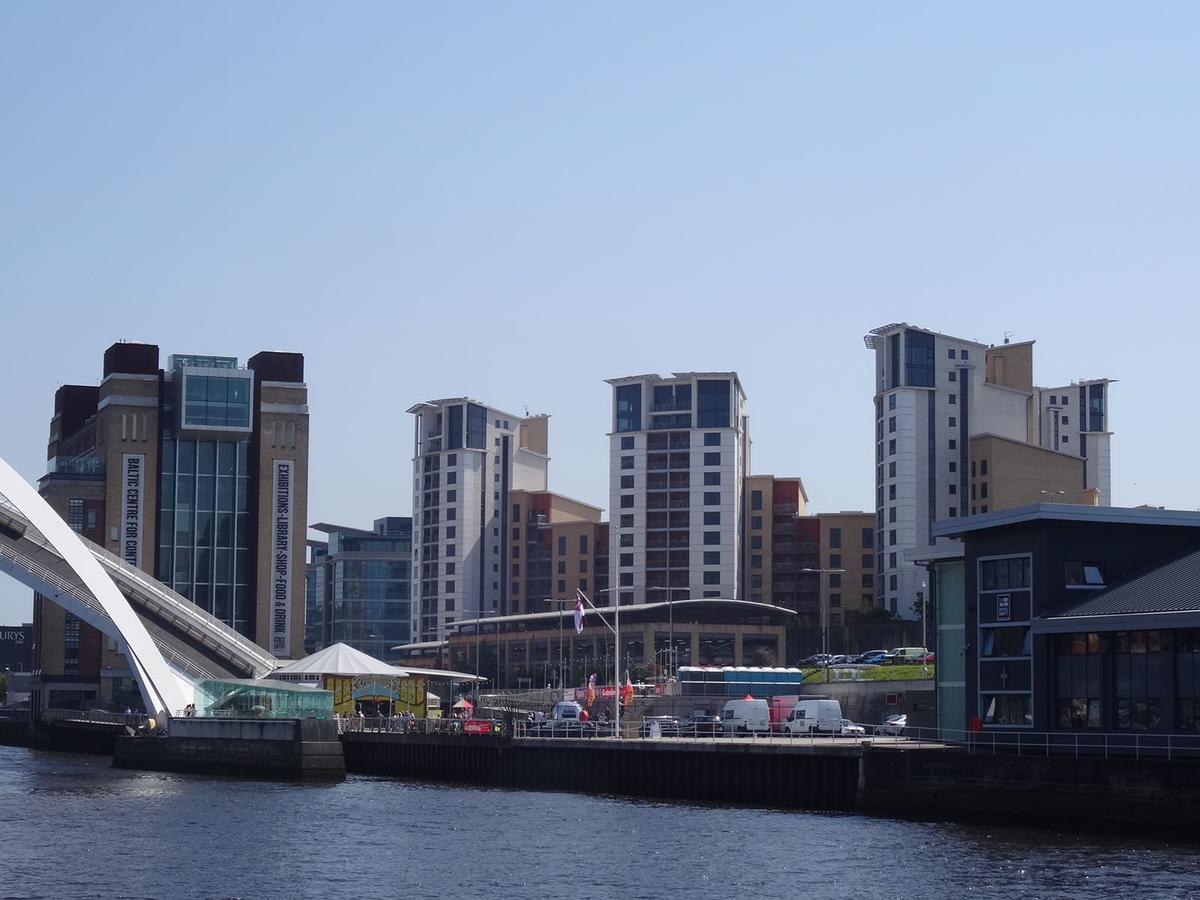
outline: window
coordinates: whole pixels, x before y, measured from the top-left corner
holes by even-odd
[[[704,472],[704,486],[719,486],[721,483],[721,474],[718,470],[717,472]]]
[[[450,508],[445,511],[446,513],[446,519],[449,521],[455,520],[457,511],[456,508]]]
[[[961,359],[966,361],[969,357],[969,353],[968,350],[964,349],[961,352]]]
[[[956,417],[952,416],[948,418],[948,427],[952,428],[957,426]]]
[[[447,526],[445,536],[448,539],[456,539],[456,526]]]
[[[1064,425],[1069,425],[1069,417],[1065,415],[1064,414],[1061,418],[1061,424]]]
[[[623,436],[620,440],[620,448],[622,451],[627,450],[634,450],[634,437],[630,436]]]
[[[444,591],[447,593],[453,593],[455,589],[455,581],[446,581],[444,584]]]
[[[620,518],[620,528],[634,528],[634,514],[622,514]]]
[[[889,433],[894,433],[896,430],[896,416],[890,416],[888,423],[888,429]]]
[[[446,475],[446,484],[449,485],[456,484],[456,472],[448,472]]]
[[[715,545],[719,545],[721,536],[720,532],[704,532],[704,544],[710,546]]]
[[[634,475],[622,475],[620,478],[620,488],[626,490],[634,489]]]
[[[873,548],[874,544],[874,531],[870,528],[863,528],[861,531],[861,543],[864,550]]]
[[[634,495],[630,494],[620,496],[620,505],[622,509],[633,508],[634,504]]]
[[[951,482],[948,486],[948,493],[951,495],[956,495],[957,491],[957,485]]]
[[[760,490],[755,490],[751,492],[751,506],[752,510],[759,511],[763,509],[763,492]],[[762,527],[760,525],[755,527]]]
[[[895,523],[897,520],[897,508],[893,506],[888,508],[888,523]]]
[[[455,556],[456,545],[452,544],[447,544],[445,550],[445,557],[451,557]]]
[[[705,571],[703,574],[703,583],[706,585],[715,585],[720,584],[720,571]]]
[[[951,405],[956,405],[956,394],[950,393],[948,396],[948,403]]]
[[[705,433],[704,438],[704,446],[721,446],[721,437],[720,433],[714,432]]]
[[[759,554],[753,554],[751,557],[751,569],[762,569],[762,556]]]
[[[889,546],[894,546],[897,542],[897,532],[894,528],[889,531]]]
[[[720,551],[705,551],[703,554],[703,564],[707,566],[711,565],[718,566],[721,564],[721,556]]]
[[[633,559],[634,555],[631,553],[621,553],[619,556],[619,566],[623,568],[628,568],[634,565]]]
[[[1161,716],[1159,689],[1164,662],[1162,650],[1162,632],[1154,630],[1118,632],[1114,633],[1115,647],[1113,658],[1115,672],[1116,726],[1119,730],[1151,731],[1160,728]]]
[[[634,469],[634,456],[622,456],[620,466],[622,470]]]
[[[948,359],[956,359],[956,350],[953,348],[948,348]]]
[[[953,473],[957,471],[957,465],[956,461],[950,461],[948,464],[948,471]]]
[[[1069,441],[1069,435],[1065,434],[1061,436],[1061,443],[1065,444],[1070,442]]]
[[[557,574],[562,575],[566,575],[566,560],[560,559],[557,566]]]
[[[869,553],[863,553],[861,557],[861,567],[868,570],[874,566],[874,555]]]
[[[865,588],[869,588],[873,587],[873,574],[869,573],[864,573],[861,577],[861,587]]]
[[[762,535],[753,535],[751,538],[751,549],[758,550],[762,549]]]
[[[452,503],[456,502],[456,490],[448,490],[446,493],[446,503]]]
[[[616,432],[638,431],[641,427],[642,409],[642,386],[638,384],[618,386],[615,391],[616,413]]]
[[[720,511],[705,511],[703,521],[704,525],[720,525]]]
[[[896,455],[896,439],[890,439],[888,443],[888,455]]]
[[[832,588],[841,588],[841,573],[829,573],[829,586]]]
[[[949,382],[954,383],[956,382],[956,371],[952,370],[948,373],[948,378]]]
[[[980,461],[980,476],[987,476],[989,472],[988,467],[988,460],[984,459]]]
[[[840,527],[835,527],[830,529],[829,534],[829,547],[832,549],[840,549],[842,545],[842,532]]]
[[[897,554],[893,552],[888,554],[888,560],[889,568],[896,568],[897,564]]]
[[[1103,565],[1098,562],[1066,561],[1065,566],[1065,586],[1070,587],[1105,587]]]
[[[453,453],[447,454],[446,463],[447,467],[452,467],[456,465],[457,461],[457,454]]]
[[[957,449],[957,444],[956,439],[952,438],[948,440],[948,449],[953,450]]]
[[[911,386],[934,387],[934,335],[909,329],[905,331],[905,384]]]
[[[889,395],[888,400],[888,407],[889,411],[895,410],[897,402],[896,397],[898,396],[894,393]]]
[[[451,575],[455,574],[456,566],[455,562],[447,562],[445,565],[445,575]]]
[[[624,587],[633,587],[633,572],[621,572],[619,575],[619,586]],[[621,594],[621,602],[625,603],[625,595]]]
[[[704,498],[704,505],[719,505],[721,497],[720,492],[705,492],[703,496]]]
[[[587,554],[589,545],[588,536],[586,535],[579,535],[579,553],[583,555]]]
[[[981,482],[979,485],[980,490],[979,493],[980,499],[984,499],[988,497],[988,482]]]
[[[1029,557],[1014,557],[980,561],[980,590],[987,591],[1013,589],[1021,589],[1030,587],[1031,565]]]
[[[565,555],[567,551],[567,542],[565,536],[559,536],[558,540],[558,544],[557,551],[559,555]]]
[[[888,470],[888,475],[893,478],[896,477],[897,470],[896,468],[896,464],[894,461],[889,463]]]
[[[889,501],[895,500],[897,495],[896,490],[896,484],[893,483],[888,486],[888,497]]]
[[[717,466],[721,465],[721,453],[718,451],[714,452],[705,452],[703,456],[703,462],[704,466]]]
[[[751,526],[752,530],[761,530],[763,527],[762,516],[752,516],[751,522]]]
[[[957,517],[957,507],[949,507],[948,510],[948,517]]]
[[[619,538],[619,546],[623,548],[628,547],[634,547],[634,535],[631,533],[622,533]]]
[[[897,589],[898,583],[898,576],[894,574],[889,576],[889,589],[893,591]]]
[[[731,382],[727,379],[721,380],[699,380],[697,384],[698,403],[696,424],[698,428],[710,428],[731,427]]]

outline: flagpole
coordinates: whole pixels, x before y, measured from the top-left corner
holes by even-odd
[[[577,594],[582,599],[595,611],[601,620],[614,634],[614,704],[615,708],[614,725],[614,736],[620,737],[620,697],[621,691],[620,668],[619,615],[619,601],[614,607],[614,625],[610,626],[599,610],[583,591],[577,588]],[[597,595],[610,592],[611,587],[596,591]]]

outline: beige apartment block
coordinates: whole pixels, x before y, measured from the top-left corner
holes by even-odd
[[[1086,463],[1084,459],[995,435],[980,435],[970,440],[970,496],[971,514],[992,512],[1040,502],[1095,505],[1097,493],[1084,487]]]

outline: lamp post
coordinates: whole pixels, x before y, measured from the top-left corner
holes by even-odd
[[[614,722],[614,735],[620,737],[620,658],[619,633],[619,596],[614,606],[614,625],[609,625],[591,599],[581,590],[577,589],[577,596],[581,599],[595,612],[614,635],[614,705],[615,709]],[[609,587],[594,592],[597,596],[604,593],[609,593],[617,589]]]
[[[666,592],[668,596],[669,624],[669,634],[668,667],[673,675],[677,668],[675,661],[675,647],[673,633],[673,593],[680,592],[690,593],[690,588],[676,587],[647,587],[645,591]]]
[[[819,610],[821,622],[822,644],[822,652],[826,658],[825,663],[825,683],[829,683],[828,634],[828,619],[827,596],[819,584],[820,605]],[[804,574],[844,574],[846,569],[838,568],[803,568],[798,571]]]
[[[928,585],[923,580],[919,594],[921,602],[922,632],[922,638],[923,648],[925,652],[922,660],[924,673],[928,674],[928,657],[927,620]]]
[[[566,602],[566,598],[543,598],[541,602],[546,603],[556,603],[560,605],[558,618],[559,634],[559,688],[561,690],[565,687],[563,641],[563,615],[561,605]]]

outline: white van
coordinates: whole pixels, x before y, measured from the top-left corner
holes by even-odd
[[[769,734],[770,728],[769,706],[766,699],[733,699],[725,703],[722,713],[724,729],[727,734]]]
[[[842,730],[842,713],[839,701],[830,699],[808,699],[798,702],[783,724],[785,729],[789,734],[816,733],[840,734]]]

